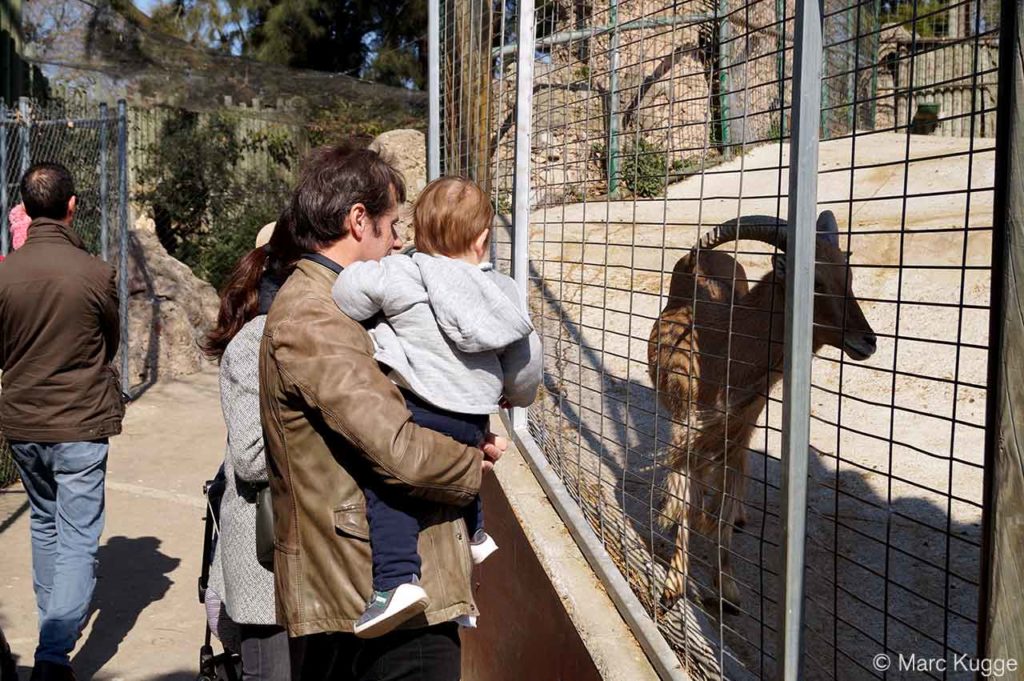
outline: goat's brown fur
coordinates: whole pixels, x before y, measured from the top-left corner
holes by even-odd
[[[782,375],[785,293],[784,278],[779,270],[769,272],[750,288],[745,270],[732,255],[722,251],[704,250],[689,253],[674,265],[667,305],[652,328],[648,348],[648,368],[659,397],[673,418],[673,433],[667,459],[670,470],[662,516],[665,526],[678,525],[674,553],[661,602],[669,608],[685,591],[688,574],[688,542],[690,528],[716,541],[719,546],[719,564],[715,580],[725,604],[739,605],[740,593],[731,571],[730,547],[734,525],[742,520],[747,471],[746,461],[750,440],[771,389]],[[818,238],[817,251],[814,352],[826,344],[851,349],[860,360],[874,352],[875,337],[852,292],[846,256],[830,243]]]

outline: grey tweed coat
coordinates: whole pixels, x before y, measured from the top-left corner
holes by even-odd
[[[228,433],[227,449],[224,462],[226,483],[220,514],[220,535],[211,572],[211,586],[223,599],[227,613],[233,621],[242,624],[276,624],[273,573],[263,568],[256,559],[255,528],[255,504],[258,485],[267,481],[267,470],[259,407],[259,350],[267,316],[261,315],[248,322],[229,343],[221,360],[220,371],[221,402]]]

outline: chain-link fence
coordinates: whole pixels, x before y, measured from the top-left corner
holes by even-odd
[[[597,543],[619,568],[605,580],[611,590],[627,583],[647,622],[630,620],[662,674],[702,678],[774,678],[802,631],[805,679],[884,678],[876,655],[945,659],[977,648],[994,173],[998,3],[825,0],[821,16],[821,79],[796,86],[797,58],[816,58],[798,45],[797,4],[790,0],[515,2],[448,0],[439,4],[439,143],[442,173],[468,173],[488,186],[504,225],[497,236],[497,263],[528,287],[532,316],[545,346],[544,390],[524,421],[512,421],[539,474],[552,478],[552,500],[562,508],[580,541]],[[819,117],[803,125],[810,168],[790,163],[793,111],[806,100]],[[802,403],[797,368],[788,370],[794,391],[783,394],[784,356],[800,357],[801,343],[816,354]],[[781,610],[802,581],[805,618],[794,632]],[[783,555],[799,538],[807,571],[786,573]],[[801,422],[809,440],[806,477],[798,467]],[[803,309],[807,328],[791,337],[785,331]],[[813,269],[792,272],[800,256],[818,261]],[[784,225],[791,213],[805,216],[794,229]],[[968,678],[933,670],[926,677]],[[818,213],[818,239],[809,238]]]
[[[43,104],[24,98],[10,108],[0,101],[0,247],[5,256],[14,245],[8,218],[10,212],[20,201],[20,179],[31,164],[39,162],[58,162],[68,168],[75,179],[77,203],[74,227],[89,251],[111,262],[119,270],[118,293],[121,302],[121,347],[122,389],[127,390],[126,350],[128,346],[127,301],[127,270],[121,257],[126,251],[128,204],[126,110],[123,103],[114,111],[105,105],[88,107],[57,101]],[[5,440],[0,449],[0,487],[9,484],[17,477]]]

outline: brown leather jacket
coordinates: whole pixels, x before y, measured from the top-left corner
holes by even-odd
[[[114,268],[86,252],[81,237],[54,219],[35,219],[29,228],[27,242],[0,264],[0,365],[3,371],[0,399],[0,427],[7,439],[37,442],[68,442],[100,439],[120,433],[124,411],[118,373],[111,363],[118,349],[120,328]]]
[[[400,392],[383,374],[373,358],[373,343],[363,327],[340,312],[330,296],[336,273],[322,264],[303,259],[278,294],[266,322],[260,357],[260,400],[275,520],[274,567],[278,623],[286,626],[291,636],[351,631],[371,594],[371,559],[364,497],[358,480],[375,480],[407,489],[411,496],[442,503],[432,505],[419,538],[423,586],[432,600],[426,614],[409,622],[409,627],[431,625],[476,612],[471,591],[471,562],[467,532],[459,509],[479,492],[482,453],[413,423]]]

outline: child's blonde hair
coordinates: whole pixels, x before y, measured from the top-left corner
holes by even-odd
[[[484,231],[493,225],[494,211],[488,197],[476,183],[465,177],[445,176],[432,181],[422,192],[416,202],[413,213],[414,241],[417,251],[432,255],[455,257],[465,254]]]

